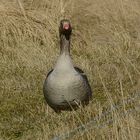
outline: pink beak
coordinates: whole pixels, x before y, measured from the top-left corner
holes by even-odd
[[[67,30],[69,29],[69,24],[64,24],[63,27],[66,31]]]

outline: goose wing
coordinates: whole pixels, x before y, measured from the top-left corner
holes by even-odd
[[[91,86],[90,85],[87,77],[83,70],[77,67],[74,67],[77,72],[81,74],[81,75],[85,81],[87,85],[88,91],[90,98],[92,97],[92,93]]]
[[[54,69],[52,69],[48,72],[47,77],[51,74]]]

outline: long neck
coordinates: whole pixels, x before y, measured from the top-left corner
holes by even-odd
[[[60,38],[60,54],[64,54],[69,55],[70,53],[70,40],[68,37],[67,39],[65,35],[61,35]]]

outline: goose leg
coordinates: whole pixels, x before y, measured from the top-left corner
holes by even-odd
[[[54,111],[58,114],[62,113],[60,112],[62,111],[58,109],[54,109]]]

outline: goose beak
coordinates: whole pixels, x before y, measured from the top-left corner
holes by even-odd
[[[68,24],[64,24],[63,27],[63,29],[68,30],[70,27],[70,25]]]

